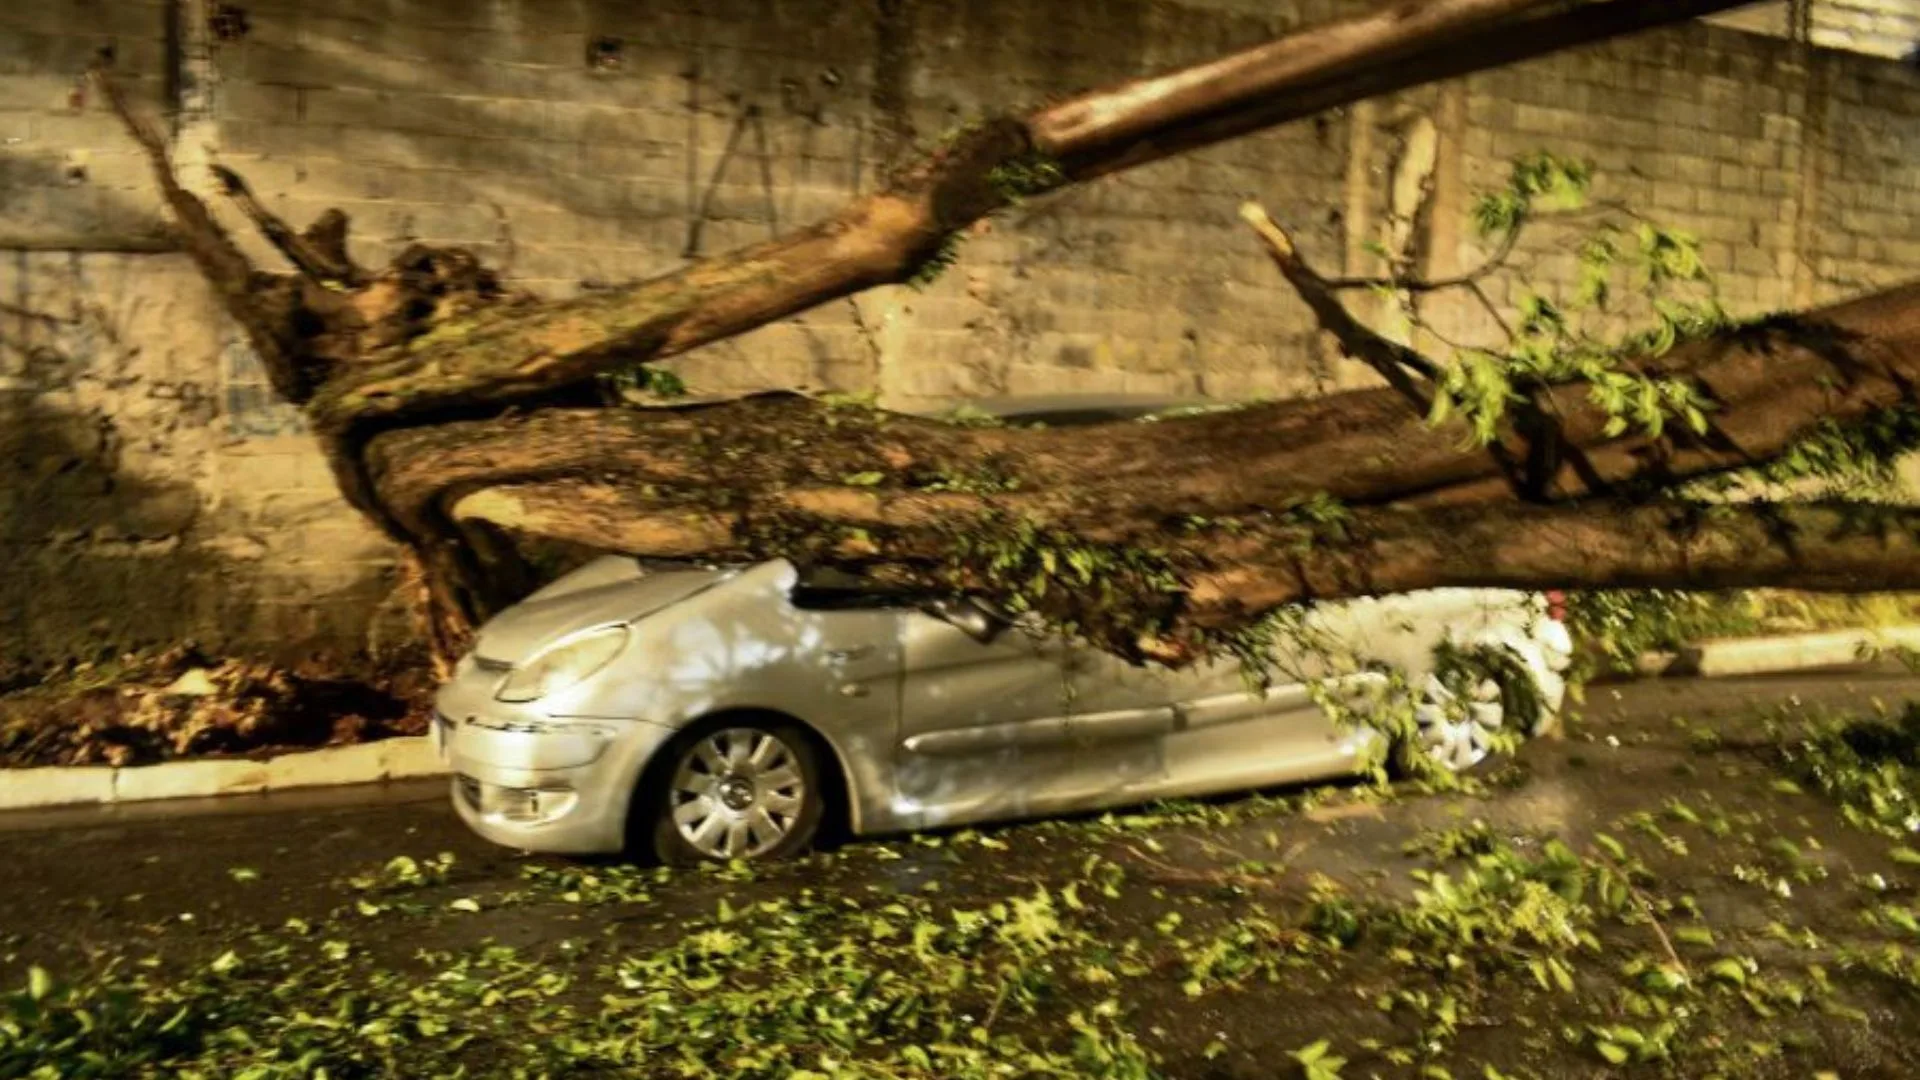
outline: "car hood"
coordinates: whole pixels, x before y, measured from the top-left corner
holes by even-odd
[[[729,570],[679,570],[647,574],[609,583],[570,587],[566,577],[492,618],[479,629],[473,651],[476,656],[499,663],[515,664],[532,657],[547,646],[573,632],[595,626],[638,619],[694,595],[732,575]]]

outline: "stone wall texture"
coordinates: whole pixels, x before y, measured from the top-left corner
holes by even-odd
[[[355,653],[392,636],[394,551],[341,504],[297,413],[273,400],[257,365],[183,257],[171,251],[152,185],[128,140],[76,77],[106,46],[150,113],[168,125],[185,176],[202,187],[211,158],[243,173],[272,208],[300,225],[332,205],[353,215],[357,257],[376,263],[413,239],[473,246],[525,287],[558,296],[646,277],[826,214],[897,161],[979,114],[1202,58],[1358,6],[1330,0],[1116,0],[1098,5],[916,0],[301,0],[18,0],[0,7],[0,583],[0,667],[186,639],[243,651]],[[1220,398],[1296,395],[1365,383],[1367,374],[1335,356],[1234,216],[1240,200],[1260,198],[1324,270],[1370,273],[1374,240],[1409,252],[1433,275],[1470,267],[1486,254],[1465,224],[1475,191],[1500,181],[1512,156],[1541,149],[1594,159],[1601,191],[1701,236],[1730,307],[1748,313],[1820,301],[1913,275],[1920,258],[1920,74],[1901,63],[1717,25],[1689,25],[1371,102],[1030,203],[995,220],[938,282],[840,301],[684,358],[677,369],[696,392],[784,386],[878,392],[886,405],[916,409],[976,396],[1115,391]],[[1570,283],[1574,265],[1549,228],[1524,244],[1515,268],[1532,287]],[[1464,339],[1489,332],[1490,319],[1451,299],[1429,313]]]

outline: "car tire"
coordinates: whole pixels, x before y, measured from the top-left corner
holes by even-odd
[[[758,717],[735,717],[689,728],[664,747],[643,793],[653,854],[666,865],[777,859],[808,851],[819,831],[827,808],[826,777],[812,733],[793,723]]]
[[[1415,730],[1396,747],[1396,772],[1403,776],[1417,776],[1434,766],[1453,773],[1468,773],[1499,757],[1490,742],[1500,732],[1527,736],[1536,732],[1548,707],[1526,663],[1503,646],[1467,649],[1455,654],[1460,669],[1446,675],[1430,672],[1415,689]]]

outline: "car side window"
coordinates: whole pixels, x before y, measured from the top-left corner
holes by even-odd
[[[850,610],[905,609],[917,606],[927,600],[924,595],[900,589],[884,587],[869,580],[834,568],[820,567],[802,570],[790,592],[790,599],[796,607],[807,610]]]

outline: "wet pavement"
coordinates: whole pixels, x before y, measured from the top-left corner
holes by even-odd
[[[1421,886],[1405,848],[1411,840],[1479,822],[1515,838],[1550,833],[1579,848],[1601,833],[1620,837],[1671,798],[1735,817],[1755,845],[1784,837],[1820,866],[1833,888],[1804,888],[1792,898],[1741,878],[1745,850],[1713,855],[1666,837],[1645,858],[1665,888],[1711,914],[1715,927],[1755,935],[1748,948],[1762,959],[1791,950],[1757,940],[1776,923],[1841,928],[1858,920],[1845,883],[1886,869],[1886,840],[1847,827],[1833,805],[1806,793],[1783,794],[1778,773],[1760,759],[1770,715],[1893,710],[1920,696],[1920,677],[1889,669],[1738,679],[1668,679],[1595,686],[1564,736],[1537,741],[1489,777],[1485,793],[1378,798],[1359,785],[1335,785],[1316,807],[1220,800],[1150,819],[1039,823],[988,832],[986,842],[935,836],[850,843],[838,855],[739,875],[722,872],[662,878],[626,907],[583,912],[529,904],[411,930],[390,949],[457,948],[488,940],[533,947],[612,930],[633,941],[668,929],[679,914],[821,888],[854,895],[924,893],[986,897],[1084,878],[1095,854],[1150,888],[1138,898],[1144,919],[1162,918],[1167,896],[1191,892],[1191,902],[1298,895],[1317,876],[1360,893],[1405,899]],[[471,835],[453,814],[440,780],[383,787],[111,808],[0,814],[0,985],[15,985],[30,963],[69,972],[118,954],[210,955],[247,928],[326,918],[354,900],[347,880],[402,854],[424,861],[449,852],[452,866],[430,891],[434,901],[518,890],[533,866],[588,873],[597,865],[501,850]],[[1291,999],[1297,1019],[1249,1033],[1243,993],[1203,1021],[1235,1032],[1235,1051],[1223,1057],[1172,1038],[1164,1052],[1191,1057],[1192,1071],[1169,1067],[1169,1075],[1257,1076],[1309,1029],[1353,1005]],[[1856,1075],[1912,1076],[1920,1058],[1895,1033],[1905,1022],[1886,1026],[1888,1040],[1851,1046]],[[1264,877],[1238,876],[1251,865]]]

